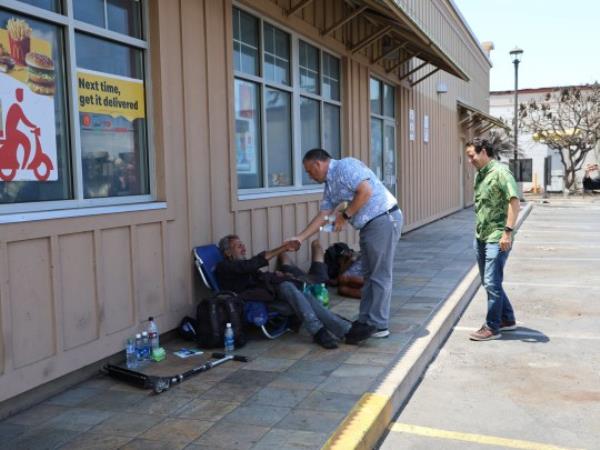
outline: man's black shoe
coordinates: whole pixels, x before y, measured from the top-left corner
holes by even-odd
[[[361,322],[355,321],[345,337],[346,344],[352,345],[356,345],[361,342],[369,338],[373,333],[375,331],[375,327]]]
[[[326,349],[334,349],[338,348],[338,347],[334,339],[331,335],[326,329],[327,328],[323,327],[314,335],[313,340],[319,345]]]

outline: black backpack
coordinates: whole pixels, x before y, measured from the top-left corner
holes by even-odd
[[[337,278],[340,273],[340,257],[346,252],[351,251],[348,245],[342,242],[337,242],[328,247],[325,252],[324,257],[324,261],[327,267],[329,279],[333,280]]]
[[[206,349],[215,348],[222,348],[224,345],[224,332],[227,323],[231,323],[234,334],[235,348],[241,348],[246,344],[246,340],[243,325],[243,301],[235,293],[229,292],[221,292],[209,298],[201,300],[197,307],[196,322],[197,322],[196,335],[196,339],[199,346]]]

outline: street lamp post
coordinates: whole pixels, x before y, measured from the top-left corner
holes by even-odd
[[[522,57],[523,50],[515,46],[510,52],[515,69],[514,109],[514,125],[513,129],[514,135],[514,161],[513,165],[515,178],[517,182],[519,190],[519,195],[522,199],[522,186],[520,174],[520,168],[518,162],[518,67]]]

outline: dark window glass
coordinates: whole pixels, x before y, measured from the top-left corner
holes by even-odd
[[[301,97],[300,111],[301,129],[301,155],[303,155],[310,149],[321,147],[320,130],[320,105],[319,101]],[[302,175],[303,184],[316,184],[303,170],[303,177]]]
[[[265,99],[266,129],[266,142],[268,166],[268,187],[290,186],[293,182],[292,177],[292,162],[291,115],[291,109],[290,94],[283,91],[272,89],[267,89]]]
[[[383,114],[388,117],[395,117],[394,99],[395,91],[393,87],[388,85],[384,83],[383,86],[384,91],[383,95],[384,101],[384,110]]]
[[[372,114],[377,114],[381,115],[382,113],[381,88],[381,84],[378,80],[371,78],[370,81],[370,105]]]
[[[63,36],[60,28],[50,24],[0,9],[0,42],[5,53],[0,74],[0,204],[71,199],[72,191],[69,140]]]
[[[379,179],[381,179],[383,174],[383,121],[380,119],[371,118],[371,160],[370,167]]]
[[[142,52],[121,44],[117,44],[81,33],[76,33],[76,47],[77,67],[138,79],[143,79],[143,63]]]
[[[329,99],[339,101],[340,99],[340,76],[339,59],[323,51],[323,96]]]
[[[327,150],[334,159],[339,159],[341,155],[340,121],[340,107],[333,105],[324,103],[323,108],[323,148]]]
[[[141,2],[133,0],[73,0],[74,14],[76,19],[93,25],[138,38],[142,38]]]
[[[142,51],[79,33],[76,36],[76,52],[77,56],[79,108],[84,197],[91,198],[149,194],[147,129],[145,103],[145,90],[143,72]]]
[[[234,51],[233,57],[234,59],[234,70],[258,76],[259,72],[258,23],[258,19],[244,12],[234,8],[232,20],[234,39],[233,45]]]
[[[300,86],[302,90],[313,93],[318,94],[320,90],[320,84],[319,79],[320,75],[319,60],[319,50],[316,48],[300,40],[299,45],[299,54]]]
[[[141,23],[141,2],[132,0],[107,0],[106,10],[107,14],[108,29],[134,37],[141,38],[142,34]]]
[[[264,24],[264,43],[265,47],[264,58],[264,75],[267,80],[276,83],[290,85],[290,36],[286,33],[268,24]]]
[[[104,0],[73,0],[74,15],[75,19],[94,25],[105,28],[105,17]]]
[[[55,12],[61,12],[61,4],[60,0],[19,0],[24,3],[25,3],[41,8]]]
[[[263,187],[262,176],[260,125],[260,92],[258,84],[237,79],[235,79],[235,125],[236,167],[238,179],[238,188],[245,189]]]

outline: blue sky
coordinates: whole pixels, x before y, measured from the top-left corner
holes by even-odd
[[[514,67],[509,51],[517,46],[524,50],[522,61],[519,67],[519,89],[592,83],[596,80],[600,82],[600,0],[453,0],[479,41],[493,41],[495,48],[491,54],[492,67],[490,73],[490,90],[514,90]]]

